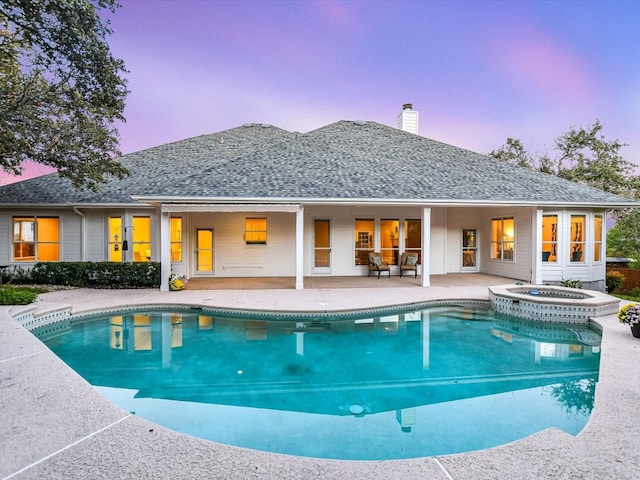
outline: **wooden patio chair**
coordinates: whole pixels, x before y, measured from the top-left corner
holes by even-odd
[[[387,272],[390,278],[390,268],[388,264],[382,262],[381,254],[377,252],[369,252],[368,256],[369,264],[369,272],[368,276],[370,276],[372,272],[377,272],[378,280],[380,277],[380,272]]]

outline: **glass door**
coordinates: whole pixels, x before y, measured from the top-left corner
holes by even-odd
[[[331,241],[330,220],[326,219],[316,219],[314,222],[314,273],[331,273]]]
[[[213,247],[214,233],[213,229],[196,229],[196,273],[213,273],[214,269],[214,251]]]
[[[477,271],[477,234],[475,229],[462,229],[462,270]]]

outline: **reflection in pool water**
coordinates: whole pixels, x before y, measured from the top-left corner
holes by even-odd
[[[592,407],[599,363],[599,333],[584,326],[541,324],[496,314],[481,308],[439,307],[373,316],[355,316],[340,320],[324,319],[313,321],[291,318],[269,321],[253,316],[244,318],[203,311],[145,311],[114,314],[75,323],[66,331],[43,337],[48,346],[83,377],[122,408],[161,425],[199,437],[238,446],[280,453],[338,459],[382,459],[409,458],[468,451],[503,444],[553,426],[575,435],[585,426]]]

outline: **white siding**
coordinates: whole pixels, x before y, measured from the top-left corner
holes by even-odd
[[[242,213],[195,213],[190,215],[187,244],[183,246],[185,255],[191,259],[188,269],[190,277],[196,275],[194,262],[196,243],[196,229],[214,228],[214,275],[218,277],[246,277],[295,276],[295,214],[289,213],[248,214]],[[267,245],[246,245],[244,241],[245,217],[267,217]]]
[[[532,225],[534,213],[531,208],[504,207],[502,208],[488,208],[477,210],[478,219],[482,225],[481,230],[482,246],[480,250],[481,271],[488,274],[527,281],[531,281],[533,267],[532,263],[534,247],[532,241]],[[491,220],[499,217],[513,217],[515,221],[515,242],[514,261],[503,261],[490,258],[491,226]]]

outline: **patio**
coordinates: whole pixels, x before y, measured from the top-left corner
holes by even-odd
[[[148,422],[111,404],[12,318],[26,309],[34,309],[37,314],[71,308],[74,313],[113,308],[124,305],[183,304],[265,310],[332,310],[366,308],[439,300],[488,300],[487,285],[470,285],[468,281],[485,282],[491,279],[473,275],[447,276],[444,285],[425,288],[391,285],[415,279],[407,278],[376,279],[352,278],[348,281],[373,282],[378,288],[345,288],[332,279],[334,285],[303,290],[264,288],[248,292],[244,289],[188,290],[177,292],[160,292],[156,290],[63,290],[41,295],[35,305],[24,307],[0,307],[0,337],[3,347],[0,353],[0,405],[3,420],[0,425],[0,477],[22,479],[138,479],[143,478],[166,479],[220,478],[229,479],[392,479],[423,478],[448,480],[512,478],[527,479],[635,479],[640,468],[640,454],[634,446],[640,436],[640,422],[634,420],[640,403],[640,377],[628,366],[640,364],[640,341],[632,337],[628,326],[620,325],[614,315],[597,318],[603,328],[601,368],[593,412],[585,429],[575,437],[555,429],[546,430],[516,442],[498,447],[461,454],[391,461],[338,461],[280,455],[232,447],[184,435]]]

